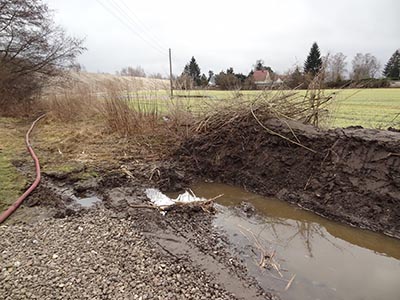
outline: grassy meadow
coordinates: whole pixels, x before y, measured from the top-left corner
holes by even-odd
[[[383,129],[389,127],[389,126],[400,127],[400,89],[393,89],[375,89],[343,90],[339,91],[336,100],[331,104],[332,114],[332,127],[343,127],[356,125],[360,125],[367,128],[378,128]]]
[[[329,110],[329,116],[325,123],[325,127],[331,128],[353,126],[362,126],[366,128],[373,128],[384,129],[390,126],[400,127],[400,89],[392,88],[386,89],[358,89],[324,90],[325,96],[333,94],[333,99],[326,108]],[[175,96],[174,100],[169,100],[169,91],[161,91],[139,92],[132,95],[132,106],[144,110],[158,111],[162,113],[166,112],[171,106],[180,106],[194,113],[201,112],[208,109],[212,109],[213,105],[222,101],[228,101],[237,98],[252,100],[262,91],[224,91],[204,90],[182,91],[174,91]],[[296,92],[301,95],[305,94],[306,90],[300,90]],[[270,91],[272,95],[278,92]],[[293,91],[281,91],[284,93]]]

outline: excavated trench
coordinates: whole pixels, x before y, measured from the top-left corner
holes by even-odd
[[[289,120],[269,119],[263,121],[264,128],[252,116],[239,122],[231,122],[215,127],[209,127],[199,132],[185,142],[175,154],[195,176],[232,184],[263,195],[274,196],[297,205],[333,220],[400,238],[400,132],[368,129],[358,127],[330,130],[319,130],[314,127]]]

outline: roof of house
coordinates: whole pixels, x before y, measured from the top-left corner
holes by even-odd
[[[266,70],[255,70],[253,74],[253,78],[255,82],[262,82],[270,79],[269,72]]]

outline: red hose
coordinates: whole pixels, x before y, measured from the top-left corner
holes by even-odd
[[[39,161],[34,151],[33,150],[29,140],[29,136],[31,132],[35,126],[38,121],[44,117],[45,117],[45,113],[44,115],[42,115],[34,121],[29,129],[26,134],[25,141],[28,150],[33,159],[35,164],[36,174],[36,178],[32,185],[16,200],[16,202],[0,215],[0,224],[6,220],[19,206],[24,200],[38,185],[40,181],[41,176],[40,167]]]

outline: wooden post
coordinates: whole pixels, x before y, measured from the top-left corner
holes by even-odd
[[[170,97],[173,98],[173,86],[172,71],[172,65],[171,52],[171,48],[169,48],[169,58],[170,74]]]

